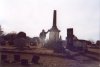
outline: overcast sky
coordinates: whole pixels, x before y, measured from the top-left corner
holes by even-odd
[[[23,31],[27,33],[27,35],[32,37],[37,36],[39,36],[39,33],[43,30],[41,29],[45,29],[46,31],[52,27],[53,17],[53,10],[57,10],[57,25],[60,30],[61,30],[60,34],[64,40],[67,35],[67,28],[71,28],[70,27],[74,28],[74,33],[79,39],[94,40],[100,40],[100,0],[0,0],[0,24],[2,27],[4,31],[4,32],[8,33],[13,31],[20,32],[18,31]]]

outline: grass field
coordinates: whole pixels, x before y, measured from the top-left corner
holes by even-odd
[[[11,64],[13,63],[7,64],[1,64],[0,62],[0,67],[100,67],[99,64],[100,66],[100,59],[99,61],[100,57],[99,58],[100,54],[99,51],[100,49],[95,49],[89,48],[89,52],[83,54],[75,53],[71,56],[67,57],[57,56],[59,55],[49,55],[51,54],[52,54],[53,51],[46,50],[50,52],[51,53],[48,55],[46,54],[46,55],[44,54],[39,54],[39,52],[43,51],[44,52],[43,50],[45,50],[45,52],[47,53],[45,49],[37,50],[39,49],[36,49],[36,53],[37,51],[38,53],[40,57],[39,64],[32,64],[26,65],[24,66],[19,63]],[[28,58],[29,60],[30,61],[31,61],[33,53],[31,53],[35,51],[29,50],[25,52],[31,52],[28,54],[29,53],[25,54],[21,54],[23,55],[22,58]],[[10,53],[7,55],[12,55]],[[11,56],[9,59],[12,58]],[[1,52],[0,54],[1,56]]]

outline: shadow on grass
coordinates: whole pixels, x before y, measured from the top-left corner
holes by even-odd
[[[90,59],[94,61],[100,61],[100,53],[93,52],[89,51],[85,52],[87,53],[78,53],[73,55],[73,57],[80,56],[88,57]]]

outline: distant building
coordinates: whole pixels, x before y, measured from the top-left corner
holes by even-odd
[[[74,40],[73,43],[73,47],[74,45],[75,49],[79,51],[79,50],[83,51],[87,51],[87,47],[88,43],[86,40]]]
[[[1,26],[0,24],[0,26],[0,37],[3,33],[3,32]]]
[[[96,45],[99,49],[100,47],[100,40],[97,40],[96,43]]]
[[[51,29],[48,31],[50,32],[49,35],[49,40],[52,41],[58,41],[59,39],[59,33],[60,31],[57,27],[56,22],[57,24],[56,19],[56,10],[54,10],[53,19],[53,25]]]

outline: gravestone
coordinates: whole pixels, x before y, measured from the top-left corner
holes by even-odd
[[[20,55],[14,55],[14,61],[12,63],[20,62]]]
[[[9,63],[9,61],[7,59],[7,55],[1,55],[1,62],[5,63]]]
[[[36,55],[33,55],[32,60],[31,62],[36,64],[40,63],[38,62],[40,58],[40,57]]]
[[[26,59],[22,59],[21,62],[22,65],[28,65],[28,60]]]

